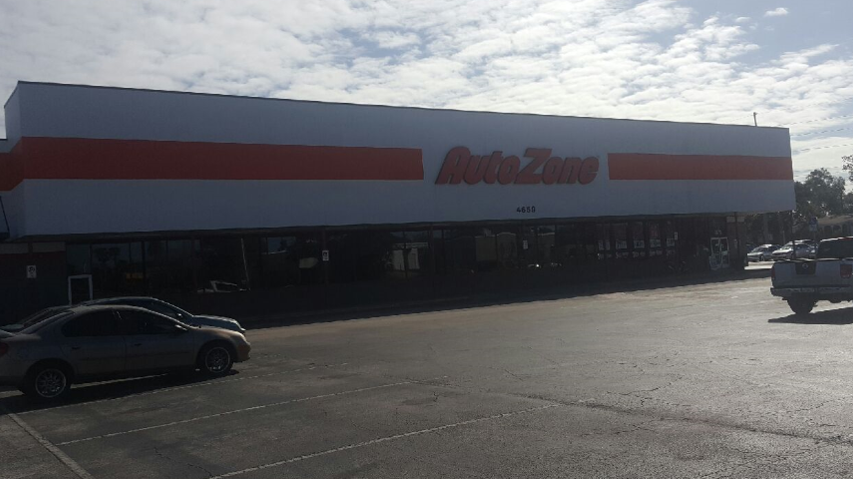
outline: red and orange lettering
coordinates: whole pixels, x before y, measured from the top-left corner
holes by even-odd
[[[526,165],[524,169],[520,171],[515,182],[517,184],[538,184],[541,180],[541,175],[536,173],[536,170],[544,163],[551,153],[551,149],[527,148],[525,155],[526,158],[532,158],[532,161]]]
[[[516,156],[508,156],[501,162],[498,173],[498,180],[500,184],[505,185],[511,183],[515,180],[520,168],[520,159]]]
[[[600,163],[598,157],[588,157],[582,160],[576,156],[563,159],[559,157],[551,157],[552,149],[546,148],[526,148],[524,157],[532,159],[522,170],[519,156],[502,157],[502,151],[495,151],[489,156],[472,155],[470,149],[461,146],[452,148],[446,155],[435,184],[459,184],[464,180],[467,184],[472,185],[482,182],[489,184],[499,183],[503,185],[510,184],[577,184],[585,185],[594,181],[600,169]]]
[[[499,166],[503,159],[502,156],[502,151],[494,151],[489,159],[488,165],[485,173],[484,178],[485,183],[490,184],[494,184],[497,178],[497,171]]]
[[[542,183],[549,185],[555,184],[559,178],[562,168],[563,170],[564,159],[557,157],[552,157],[544,164],[542,175]]]
[[[448,152],[446,156],[438,177],[435,184],[459,184],[462,180],[466,170],[467,165],[471,156],[470,150],[465,147],[455,147]]]
[[[599,170],[599,159],[595,157],[589,157],[584,159],[581,165],[578,181],[581,185],[585,185],[591,183],[596,177]]]
[[[582,162],[580,158],[571,157],[565,159],[563,168],[558,181],[559,184],[572,184],[576,183],[578,177]]]
[[[475,184],[480,182],[483,178],[489,162],[487,158],[478,156],[470,156],[464,177],[464,181],[468,184]]]

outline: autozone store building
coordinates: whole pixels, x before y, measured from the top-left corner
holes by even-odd
[[[3,203],[0,251],[0,314],[10,319],[40,306],[118,295],[154,295],[199,311],[246,316],[271,312],[420,300],[666,274],[674,269],[725,270],[744,256],[742,222],[745,213],[791,210],[795,204],[788,129],[490,113],[340,104],[21,82],[5,104],[7,139],[0,142],[0,197]]]

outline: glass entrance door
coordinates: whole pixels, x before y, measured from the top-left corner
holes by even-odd
[[[730,264],[729,257],[729,246],[727,237],[713,237],[711,240],[711,250],[709,260],[711,270],[714,271],[722,269],[729,268]]]
[[[86,274],[81,275],[73,275],[68,277],[68,294],[69,304],[72,305],[91,300],[93,299],[93,288],[92,275]]]

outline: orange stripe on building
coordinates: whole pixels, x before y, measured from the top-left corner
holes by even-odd
[[[3,175],[5,159],[0,158],[0,177],[0,185],[7,187],[16,185],[24,179],[72,179],[127,180],[150,179],[189,180],[421,180],[425,177],[421,149],[397,148],[344,147],[187,142],[58,138],[22,138],[16,147],[23,160],[21,172],[11,171]]]
[[[610,153],[608,156],[609,180],[784,180],[793,181],[792,159],[788,157],[730,156],[702,155],[675,155],[620,153]]]
[[[19,180],[13,177],[12,168],[12,157],[11,153],[0,153],[0,191],[7,191],[13,189]]]
[[[9,153],[0,153],[0,191],[10,191],[22,181],[23,175],[23,158],[21,144],[19,141]]]

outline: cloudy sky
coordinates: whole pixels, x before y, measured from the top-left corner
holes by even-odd
[[[800,178],[813,168],[826,167],[841,175],[840,156],[853,153],[853,30],[849,27],[853,6],[849,0],[407,0],[238,1],[0,0],[0,101],[5,101],[18,80],[76,83],[330,101],[583,116],[751,124],[757,111],[759,125],[791,127],[795,174]],[[0,117],[0,138],[6,125]]]

